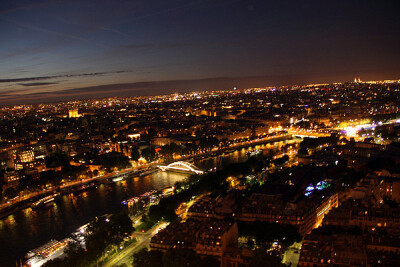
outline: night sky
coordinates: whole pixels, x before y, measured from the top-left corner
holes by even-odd
[[[298,84],[317,82],[340,82],[353,80],[355,76],[367,80],[400,78],[400,1],[381,0],[295,1],[277,0],[273,1],[217,0],[178,1],[160,0],[133,1],[126,0],[34,1],[0,0],[0,104],[43,102],[105,96],[142,95],[198,90]]]

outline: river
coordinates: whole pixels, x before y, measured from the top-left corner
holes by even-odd
[[[187,174],[160,171],[144,177],[130,177],[126,180],[111,184],[101,185],[92,190],[75,194],[64,195],[61,199],[57,200],[52,208],[46,208],[34,210],[28,208],[0,220],[0,266],[15,266],[15,262],[19,259],[24,260],[24,256],[28,251],[46,243],[51,239],[55,239],[59,240],[67,237],[79,227],[85,224],[95,217],[101,215],[118,211],[122,209],[121,201],[154,189],[161,189],[172,185],[179,181],[183,181],[189,175]],[[200,160],[197,160],[193,163],[200,168],[207,169],[226,166],[227,164],[245,161],[247,158],[246,152],[250,150],[259,149],[263,149],[265,154],[269,149],[278,149],[288,141],[281,141],[273,143],[261,145],[251,148],[244,148],[225,155],[215,156]]]

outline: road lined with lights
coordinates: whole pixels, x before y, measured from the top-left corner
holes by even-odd
[[[131,259],[131,256],[143,248],[149,246],[151,238],[156,234],[162,229],[166,227],[169,223],[163,222],[158,224],[144,233],[138,232],[134,232],[134,236],[137,240],[138,241],[134,243],[125,248],[123,248],[120,252],[104,265],[104,267],[110,267],[115,266],[126,263],[129,264]]]

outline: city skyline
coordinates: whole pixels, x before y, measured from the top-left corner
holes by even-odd
[[[71,1],[44,1],[32,3],[28,1],[5,1],[0,12],[0,31],[3,37],[0,46],[2,63],[0,67],[0,104],[36,103],[98,97],[165,94],[179,92],[287,85],[352,81],[356,77],[366,80],[398,79],[399,68],[398,63],[400,42],[397,32],[399,21],[395,12],[398,3],[394,1],[346,1],[331,3],[286,1],[282,2],[262,1],[222,1],[217,3],[209,1],[158,1],[139,3],[97,1],[84,3]]]
[[[0,253],[1,266],[86,266],[94,264],[101,266],[170,266],[168,254],[177,252],[176,260],[188,262],[185,266],[199,262],[199,266],[227,267],[236,264],[249,267],[262,266],[268,262],[273,266],[293,265],[308,266],[317,259],[323,264],[333,262],[381,263],[385,266],[398,266],[400,255],[392,252],[399,249],[400,199],[400,119],[399,102],[400,80],[368,81],[355,77],[354,82],[224,90],[158,95],[142,97],[112,97],[31,105],[12,105],[0,107],[0,244],[4,248]],[[354,241],[351,258],[347,257],[349,249],[339,244]],[[327,240],[320,246],[314,246],[320,240]],[[325,254],[325,247],[335,252]]]
[[[166,267],[199,266],[213,267],[400,266],[400,27],[400,0],[339,0],[335,1],[261,0],[84,0],[2,0],[0,4],[0,248],[0,265],[24,267]]]

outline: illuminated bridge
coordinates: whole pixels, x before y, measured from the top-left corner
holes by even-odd
[[[163,171],[167,171],[170,170],[172,171],[176,171],[193,172],[197,174],[203,174],[204,172],[194,165],[190,163],[182,161],[178,161],[170,164],[166,166],[161,165],[157,166]]]

